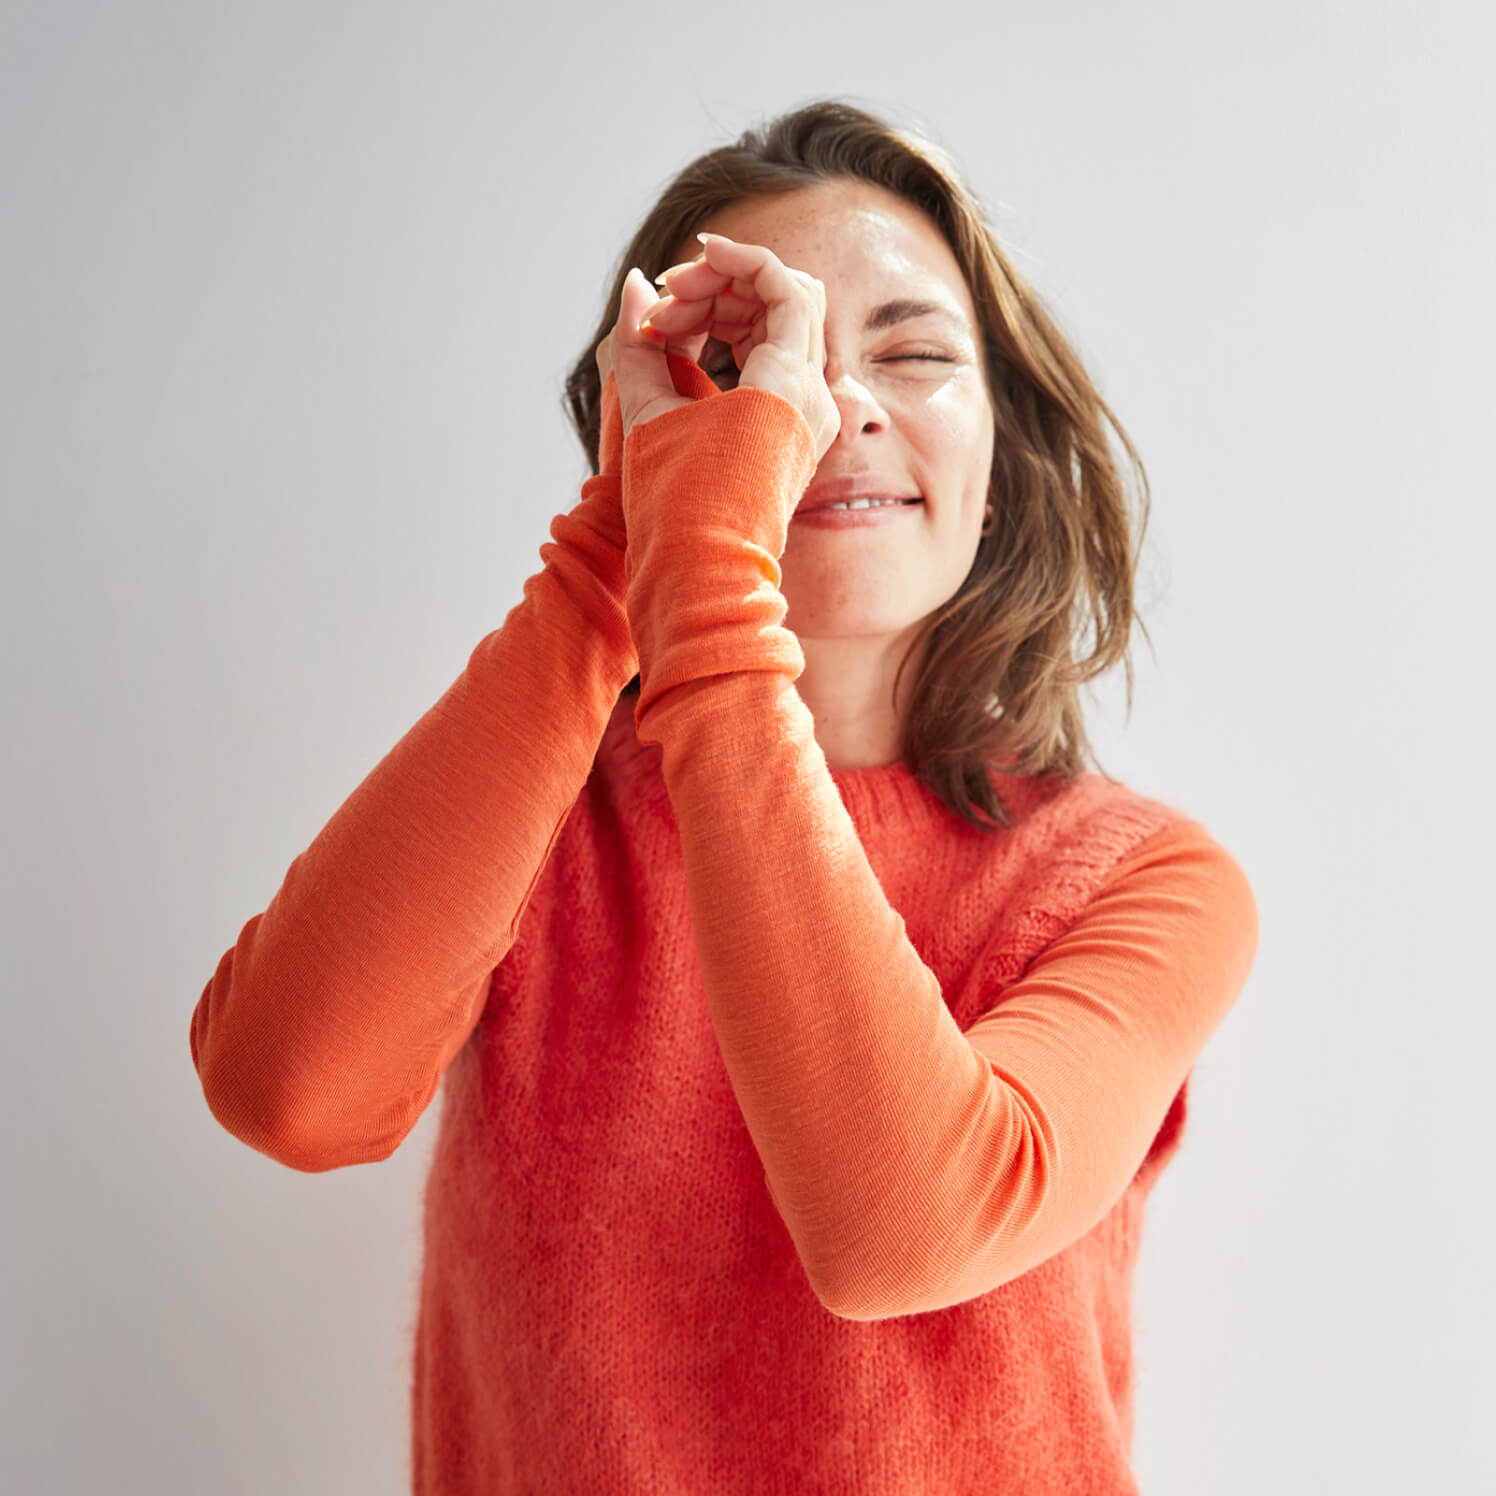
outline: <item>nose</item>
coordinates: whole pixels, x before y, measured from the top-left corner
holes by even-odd
[[[838,441],[856,433],[876,434],[887,429],[888,421],[886,413],[874,394],[846,368],[841,368],[828,359],[824,374],[830,392],[838,407],[841,419]]]

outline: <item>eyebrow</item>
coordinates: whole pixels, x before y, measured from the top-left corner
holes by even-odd
[[[891,326],[903,321],[932,314],[940,316],[959,327],[964,327],[964,320],[958,317],[945,305],[937,302],[906,299],[897,299],[880,304],[871,311],[864,325],[864,331],[874,331]]]
[[[864,331],[872,332],[923,316],[934,315],[946,320],[952,328],[968,335],[970,330],[965,320],[943,302],[902,298],[881,303],[870,312],[864,324]]]

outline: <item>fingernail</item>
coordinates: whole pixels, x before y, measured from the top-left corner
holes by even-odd
[[[699,257],[695,259],[668,266],[654,278],[655,285],[663,285],[670,274],[676,270],[683,270],[697,266],[705,262]]]
[[[721,240],[724,242],[733,242],[723,235],[701,231],[696,234],[697,239],[704,243],[714,240]]]

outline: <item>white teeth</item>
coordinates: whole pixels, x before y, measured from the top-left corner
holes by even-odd
[[[825,507],[832,509],[861,509],[879,506],[896,505],[902,504],[904,500],[892,499],[881,499],[873,500],[866,499],[856,501],[831,504]]]

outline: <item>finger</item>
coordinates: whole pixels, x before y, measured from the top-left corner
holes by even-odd
[[[721,343],[731,346],[748,339],[752,333],[756,324],[752,323],[738,323],[712,322],[710,336]]]
[[[699,364],[703,350],[710,336],[706,330],[690,336],[668,340],[664,346],[667,352],[679,354],[693,362]]]
[[[667,352],[677,353],[696,362],[710,334],[708,329],[710,305],[708,301],[685,303],[666,297],[645,308],[640,324],[641,330],[651,329],[666,340],[660,345]]]
[[[683,352],[697,363],[707,340],[714,339],[730,347],[741,344],[737,360],[740,367],[752,348],[764,340],[764,321],[768,307],[756,299],[747,302],[734,297],[726,302],[730,316],[721,315],[724,298],[718,298],[716,304],[706,300],[682,303],[666,298],[648,311],[645,320],[649,326],[669,336],[671,351]]]
[[[821,320],[820,308],[808,286],[765,246],[738,243],[715,234],[703,236],[706,258],[715,268],[734,275],[733,294],[740,295],[743,282],[767,307],[765,322],[766,340],[808,361],[814,356],[815,323]]]
[[[654,328],[663,333],[669,334],[686,333],[699,324],[704,325],[710,319],[710,300],[683,301],[668,295],[643,309],[642,325]]]
[[[761,317],[741,338],[733,343],[732,347],[734,355],[740,369],[744,367],[751,352],[767,340],[766,319]]]
[[[659,285],[664,283],[668,277],[678,274],[687,269],[704,264],[704,260],[699,256],[689,260],[675,263],[659,273],[654,278],[654,284]]]
[[[797,276],[801,276],[816,304],[818,315],[813,319],[812,328],[813,335],[810,361],[813,367],[823,371],[826,363],[826,354],[824,336],[824,325],[826,310],[826,295],[824,283],[804,272],[793,271]]]
[[[667,294],[646,311],[644,320],[651,326],[670,335],[684,334],[700,328],[715,328],[719,325],[747,327],[764,315],[766,308],[758,299],[746,300],[724,294],[719,296],[685,300]]]
[[[693,260],[679,260],[673,265],[668,265],[654,278],[657,286],[672,286],[689,271],[705,272],[705,277],[698,275],[692,280],[724,280],[723,272],[714,270],[700,254]]]
[[[668,268],[655,278],[655,284],[682,296],[697,297],[713,293],[729,284],[733,277],[713,268],[702,257],[693,260],[679,263]]]
[[[734,320],[726,321],[719,319],[713,297],[684,302],[668,294],[646,310],[641,324],[664,336],[666,351],[677,353],[698,364],[707,341],[712,337],[729,344],[748,335],[753,325],[752,319],[761,319],[767,310],[761,302],[732,300],[729,304],[734,309]]]
[[[636,266],[627,273],[621,292],[619,318],[609,337],[613,340],[612,360],[625,427],[631,426],[636,416],[658,398],[674,399],[676,395],[666,356],[667,337],[651,334],[640,326],[641,318],[654,299],[652,289],[641,271]]]

